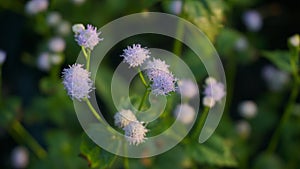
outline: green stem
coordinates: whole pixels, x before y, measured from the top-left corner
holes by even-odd
[[[140,68],[138,68],[139,76],[144,86],[147,87],[148,85],[144,77]]]
[[[87,59],[87,55],[88,57],[86,50],[82,45],[81,47],[85,58]]]
[[[86,68],[88,72],[90,68],[90,62],[91,52],[89,49],[88,52],[86,53],[88,53],[86,61]]]
[[[205,106],[200,118],[200,120],[196,127],[195,131],[194,129],[193,137],[196,137],[202,130],[206,119],[208,115],[209,109],[210,111],[209,107]]]
[[[90,102],[89,99],[85,98],[84,100],[87,104],[89,108],[93,114],[100,123],[105,124],[105,122],[103,120],[94,108]]]
[[[144,103],[146,99],[150,92],[150,89],[149,91],[148,86],[145,91],[142,99],[139,105],[138,110],[139,112],[141,110]]]
[[[294,81],[293,86],[287,105],[281,118],[278,126],[272,136],[269,144],[267,148],[267,152],[269,153],[273,153],[275,150],[278,144],[280,137],[282,131],[284,126],[288,121],[292,113],[293,107],[296,101],[297,97],[299,93],[299,87],[300,83],[298,73],[298,65],[297,67],[298,59],[298,55],[299,51],[297,49],[296,52],[292,54],[290,62],[292,68]]]
[[[17,138],[19,138],[23,140],[37,156],[40,159],[42,159],[46,157],[47,155],[47,153],[40,145],[32,136],[22,125],[19,121],[14,121],[11,128],[11,135]]]

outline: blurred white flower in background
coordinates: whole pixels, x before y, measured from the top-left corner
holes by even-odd
[[[29,155],[28,151],[25,147],[21,146],[19,146],[14,148],[11,154],[11,164],[13,168],[21,169],[26,168],[29,162]]]
[[[224,84],[220,83],[222,82],[218,82],[212,77],[208,77],[205,81],[206,85],[204,91],[204,95],[205,95],[203,99],[203,103],[205,106],[212,107],[216,104],[214,103],[217,102],[221,100],[226,94]]]
[[[267,84],[270,89],[274,91],[278,91],[282,89],[290,80],[290,78],[289,74],[278,69],[273,66],[269,65],[266,65],[262,70],[262,75]]]
[[[47,52],[43,52],[40,54],[39,55],[37,59],[37,66],[40,70],[45,71],[49,71],[49,70],[51,66],[50,58],[50,54]]]
[[[262,26],[263,23],[262,18],[260,14],[260,13],[255,10],[249,10],[245,12],[242,17],[244,23],[246,27],[249,31],[256,32],[260,30]]]
[[[248,101],[244,101],[239,104],[238,109],[239,112],[241,116],[247,119],[251,119],[255,117],[257,114],[257,107],[256,103],[250,100],[246,100]]]
[[[198,88],[197,84],[192,81],[193,80],[187,79],[183,79],[178,81],[178,88],[179,92],[184,98],[188,98],[190,99],[194,97],[198,94]]]
[[[0,49],[0,65],[4,63],[6,59],[6,52]]]
[[[180,121],[184,124],[188,124],[192,122],[195,118],[195,116],[196,112],[195,112],[194,108],[189,105],[185,103],[183,104],[177,105],[175,110],[174,111],[174,116]]]
[[[182,9],[183,2],[181,1],[183,0],[174,0],[170,2],[169,7],[170,13],[175,14],[177,15],[181,13]]]
[[[50,56],[50,60],[53,65],[58,65],[62,63],[63,61],[63,57],[61,55],[57,54],[51,54]]]
[[[293,46],[295,47],[299,47],[300,43],[300,37],[297,33],[296,35],[294,35],[288,39],[289,43]]]
[[[235,47],[236,51],[240,51],[238,52],[245,51],[248,47],[249,45],[247,39],[245,37],[241,37],[237,39],[235,43]]]
[[[48,0],[31,0],[27,2],[25,6],[25,9],[26,13],[31,14],[31,15],[36,14],[43,11],[47,10],[48,6],[49,5]]]
[[[251,132],[251,128],[250,124],[246,121],[245,120],[241,120],[237,122],[235,127],[236,129],[237,134],[243,139],[247,139],[249,136]]]
[[[59,53],[64,51],[65,49],[66,44],[64,39],[60,37],[54,37],[50,39],[48,43],[48,47],[52,52],[56,52]]]
[[[62,20],[62,18],[59,12],[49,12],[46,19],[48,25],[51,26],[57,26]]]
[[[67,21],[62,21],[58,24],[60,25],[57,25],[57,31],[59,34],[64,36],[67,35],[71,32],[71,24]]]
[[[82,24],[74,24],[72,27],[72,31],[76,34],[78,34],[85,29],[84,25]]]

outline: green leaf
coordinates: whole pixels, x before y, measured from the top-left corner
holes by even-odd
[[[116,157],[116,155],[110,153],[102,149],[93,142],[92,141],[85,133],[82,137],[82,141],[80,147],[80,156],[85,159],[88,163],[88,166],[91,168],[105,168],[110,167],[110,166],[114,161]]]
[[[290,55],[288,51],[282,51],[278,50],[276,51],[264,51],[262,52],[262,56],[263,56],[269,60],[274,64],[280,69],[288,72],[292,72],[292,69],[290,63]]]
[[[232,152],[232,148],[233,144],[228,140],[223,139],[222,137],[218,136],[215,133],[208,141],[203,144],[195,143],[197,144],[192,144],[188,145],[186,149],[191,156],[194,160],[201,164],[206,164],[223,167],[236,167],[237,163],[235,158]]]

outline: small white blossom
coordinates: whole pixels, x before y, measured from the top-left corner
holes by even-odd
[[[247,100],[249,101],[244,101],[241,103],[240,104],[238,108],[240,115],[245,118],[250,119],[255,117],[257,113],[257,106],[253,101]]]
[[[6,59],[6,52],[0,49],[0,65],[3,64]]]
[[[72,31],[76,34],[78,34],[85,29],[84,25],[82,24],[74,24],[72,27]]]
[[[249,31],[251,31],[255,32],[260,30],[262,26],[263,22],[262,21],[261,15],[255,10],[248,10],[250,11],[246,11],[243,15],[243,20],[246,27]]]
[[[178,118],[178,120],[182,122],[184,124],[188,124],[192,122],[195,118],[195,113],[196,115],[194,108],[189,105],[185,103],[186,104],[181,104],[176,106],[176,108],[174,112],[174,116]]]
[[[47,19],[47,24],[50,26],[56,26],[60,23],[62,19],[60,14],[57,12],[50,12],[47,16],[46,21]]]
[[[210,77],[206,79],[206,86],[204,90],[204,93],[206,97],[212,97],[215,101],[219,101],[224,97],[226,93],[224,87],[225,86],[221,83],[216,81],[214,78]]]
[[[49,3],[48,5],[48,0],[31,0],[27,2],[25,6],[25,11],[29,14],[36,14],[43,11],[47,10]]]
[[[216,101],[211,97],[204,97],[203,100],[203,105],[208,107],[211,108],[215,105]]]
[[[63,39],[60,37],[55,37],[51,39],[50,39],[48,43],[48,47],[51,51],[59,53],[64,51],[66,44],[64,40],[65,39]]]
[[[250,124],[246,121],[244,120],[240,120],[242,121],[238,121],[236,124],[236,131],[240,137],[244,139],[248,138],[251,132],[251,128]]]
[[[128,141],[130,145],[138,145],[143,142],[144,142],[146,134],[148,131],[140,122],[134,121],[132,122],[131,122],[126,126],[122,129],[125,131],[125,137],[127,141]]]
[[[142,48],[140,44],[133,44],[133,46],[128,46],[126,50],[125,48],[123,51],[124,53],[120,56],[124,58],[124,60],[123,61],[129,64],[129,67],[134,67],[141,66],[144,62],[144,61],[150,57],[150,51],[146,48]]]
[[[93,87],[92,88],[93,84],[92,81],[90,78],[90,71],[89,73],[86,69],[82,68],[83,65],[74,63],[76,64],[74,64],[68,68],[63,70],[63,82],[64,86],[67,91],[69,96],[73,99],[75,98],[80,101],[84,98],[89,98],[89,93],[92,91]]]
[[[295,47],[299,47],[300,41],[300,36],[297,34],[293,36],[288,39],[289,43],[293,46]]]
[[[137,121],[136,117],[131,110],[125,110],[123,109],[121,110],[114,115],[114,122],[116,126],[120,128],[124,128],[126,126],[131,122],[133,121]]]
[[[45,71],[49,71],[49,70],[51,66],[50,55],[48,52],[44,52],[40,54],[37,59],[37,66],[40,70]]]
[[[198,92],[198,88],[197,84],[192,81],[193,80],[186,79],[182,79],[184,80],[179,80],[178,82],[178,86],[179,92],[183,97],[191,99],[192,98],[196,96]]]
[[[169,69],[169,65],[166,64],[165,61],[161,61],[163,60],[153,58],[153,60],[148,60],[146,63],[146,67],[145,65],[147,77],[151,80],[153,80],[153,78],[158,77],[161,72],[170,73]]]
[[[29,156],[28,151],[25,147],[21,146],[17,146],[19,147],[14,148],[11,154],[11,163],[14,169],[15,168],[22,169],[22,168],[26,168],[29,162]]]

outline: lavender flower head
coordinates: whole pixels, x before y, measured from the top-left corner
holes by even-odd
[[[87,25],[87,29],[84,29],[75,34],[75,39],[79,46],[82,46],[91,50],[93,50],[93,49],[99,42],[103,40],[103,38],[99,38],[99,36],[101,33],[102,32],[98,32],[96,27],[94,27],[91,25]]]
[[[118,112],[114,115],[115,125],[120,128],[123,128],[129,124],[129,123],[133,121],[137,121],[136,117],[132,112],[131,110],[125,110],[123,109],[119,112]]]
[[[214,99],[215,101],[219,101],[224,97],[226,93],[224,89],[224,85],[221,83],[216,81],[214,78],[210,77],[206,79],[206,84],[207,86],[205,88],[204,93],[206,97],[210,97]]]
[[[161,72],[156,76],[154,77],[151,85],[152,93],[156,95],[166,95],[171,92],[175,91],[175,84],[176,80],[173,75],[172,73],[168,73],[163,71],[159,71]]]
[[[122,50],[125,52],[120,56],[124,58],[124,62],[128,63],[129,65],[129,67],[134,67],[141,66],[144,62],[144,61],[150,57],[150,51],[148,49],[144,48],[142,48],[140,44],[133,44],[133,46],[128,46],[127,49]]]
[[[163,60],[153,58],[152,62],[150,59],[146,64],[146,71],[147,77],[151,80],[152,80],[156,77],[160,75],[159,74],[163,72],[168,73],[170,73],[169,69],[169,65],[166,64],[165,61],[161,61]]]
[[[11,163],[14,169],[15,168],[26,168],[28,166],[29,160],[29,153],[27,149],[26,148],[22,146],[19,146],[14,148],[11,154]]]
[[[69,95],[73,100],[74,98],[80,101],[84,98],[89,98],[89,94],[92,90],[93,89],[92,85],[93,85],[92,81],[90,78],[90,71],[89,73],[86,69],[82,68],[83,65],[74,63],[76,64],[74,64],[68,68],[63,70],[63,83]]]
[[[174,112],[174,116],[178,118],[178,120],[182,122],[183,124],[187,124],[191,123],[194,119],[195,117],[195,113],[196,115],[194,108],[189,105],[185,103],[183,104],[177,105],[175,110]]]
[[[198,92],[198,88],[197,84],[196,84],[192,81],[188,79],[182,79],[184,80],[179,80],[178,82],[178,86],[179,92],[184,98],[188,98],[190,99],[196,96]]]
[[[210,96],[206,96],[205,98],[204,96],[202,103],[203,101],[203,105],[208,107],[211,108],[215,105],[216,101],[211,97]]]
[[[126,126],[125,126],[123,130],[125,131],[125,137],[127,141],[128,141],[130,145],[137,145],[143,142],[144,142],[146,134],[148,131],[140,122],[134,121],[132,122],[131,122]]]

